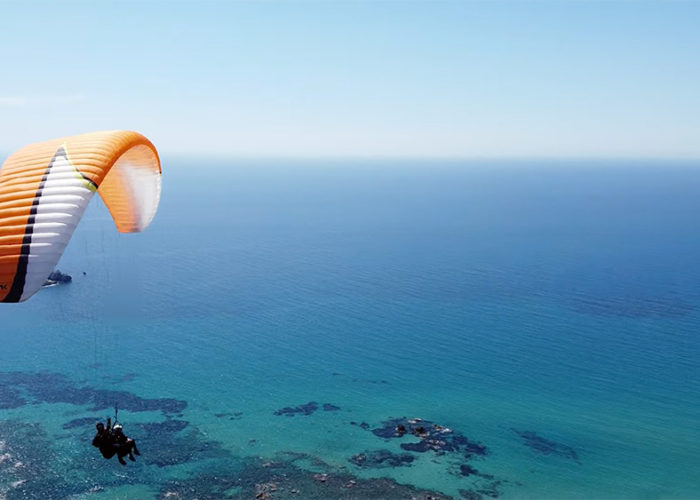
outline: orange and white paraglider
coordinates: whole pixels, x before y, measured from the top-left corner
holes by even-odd
[[[20,302],[28,299],[42,286],[60,258],[94,193],[98,192],[111,214],[118,230],[125,233],[142,231],[149,225],[155,214],[159,203],[161,186],[161,170],[159,157],[153,144],[141,134],[129,130],[90,133],[28,145],[12,154],[0,167],[0,302]]]

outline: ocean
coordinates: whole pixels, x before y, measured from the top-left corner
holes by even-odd
[[[100,199],[92,201],[58,267],[74,278],[70,284],[43,289],[27,302],[0,307],[0,499],[93,498],[697,498],[700,491],[700,230],[700,164],[693,162],[615,160],[227,160],[165,157],[161,206],[150,228],[139,234],[119,235]],[[90,445],[96,422],[116,413],[127,435],[135,438],[142,455],[125,466],[104,458]]]

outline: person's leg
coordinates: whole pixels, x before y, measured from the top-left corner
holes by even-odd
[[[140,453],[137,448],[136,445],[135,440],[134,440],[130,438],[131,444],[132,442],[133,453],[136,455],[140,455]]]
[[[133,439],[127,438],[123,445],[122,457],[123,456],[128,456],[129,460],[134,461],[135,461],[135,459],[132,452],[134,447],[134,443]]]

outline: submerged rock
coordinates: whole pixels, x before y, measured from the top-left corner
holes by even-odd
[[[293,416],[298,414],[302,414],[306,416],[313,414],[318,408],[318,403],[312,401],[308,402],[308,403],[294,407],[286,407],[279,409],[274,412],[274,415],[279,416],[283,415],[288,416]]]
[[[483,498],[484,497],[480,494],[470,490],[460,489],[459,491],[461,498],[468,500],[482,500]]]
[[[480,472],[475,468],[468,464],[461,464],[459,470],[461,476],[469,477],[470,476],[478,476],[487,479],[494,479],[493,475],[488,474],[484,474]]]
[[[284,498],[323,499],[380,499],[385,500],[412,499],[422,499],[447,500],[449,497],[438,492],[423,490],[387,478],[365,479],[350,474],[342,468],[332,467],[309,455],[297,453],[279,454],[279,459],[269,462],[253,457],[244,458],[234,467],[222,467],[183,479],[167,481],[162,487],[157,498],[162,499],[248,499],[254,498],[267,499]],[[321,470],[308,470],[299,465],[306,462],[316,464],[313,468]]]
[[[243,417],[243,412],[222,412],[220,413],[215,413],[214,416],[218,418],[228,418],[228,420],[239,420]]]
[[[303,415],[308,416],[316,412],[319,408],[319,404],[313,400],[309,402],[295,407],[286,407],[279,409],[274,412],[274,415],[279,416],[283,415],[288,416]],[[328,403],[323,403],[322,407],[321,407],[324,412],[338,411],[341,407]]]
[[[62,424],[62,428],[67,430],[76,428],[89,427],[92,431],[97,422],[101,421],[101,417],[86,417],[84,418],[80,418],[74,419],[66,423]]]
[[[164,467],[211,459],[228,459],[231,455],[229,451],[223,448],[219,442],[206,439],[205,435],[198,429],[191,426],[189,422],[182,420],[167,419],[161,422],[138,423],[130,427],[134,430],[132,437],[139,443],[146,443],[148,447],[148,453],[142,453],[142,458],[149,464]],[[139,446],[143,452],[145,447]]]
[[[368,423],[364,422],[358,423],[354,421],[352,421],[351,420],[350,425],[357,426],[363,429],[364,430],[369,430],[370,426]]]
[[[32,403],[67,403],[77,405],[87,405],[90,411],[99,411],[113,408],[116,401],[121,409],[134,412],[161,411],[164,415],[177,414],[183,411],[187,405],[185,401],[168,398],[150,399],[142,398],[130,392],[97,389],[87,385],[78,385],[63,374],[47,372],[0,372],[0,404],[10,408],[14,405]]]
[[[8,409],[17,408],[23,406],[27,403],[26,399],[22,397],[22,396],[18,390],[2,383],[2,380],[0,380],[0,409]]]
[[[348,460],[359,467],[368,468],[382,468],[410,466],[416,457],[409,453],[395,454],[388,450],[381,450],[367,451],[355,455]]]
[[[488,451],[484,445],[471,441],[466,437],[448,428],[423,419],[402,417],[385,421],[381,427],[372,430],[373,434],[384,439],[401,438],[405,436],[419,437],[419,441],[401,444],[402,449],[421,453],[432,451],[441,454],[448,452],[459,452],[468,457],[475,455],[485,456]]]
[[[523,441],[523,444],[529,447],[538,453],[548,455],[553,455],[572,460],[579,464],[581,464],[576,451],[570,446],[552,441],[544,438],[532,431],[523,431],[512,428],[511,430],[520,436]]]

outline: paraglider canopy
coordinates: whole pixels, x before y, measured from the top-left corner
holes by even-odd
[[[0,302],[20,302],[28,299],[40,288],[56,265],[94,193],[98,192],[109,210],[119,231],[125,233],[142,231],[149,225],[155,214],[159,203],[161,186],[161,167],[156,149],[146,137],[134,131],[108,131],[85,134],[28,145],[12,154],[0,167]]]

